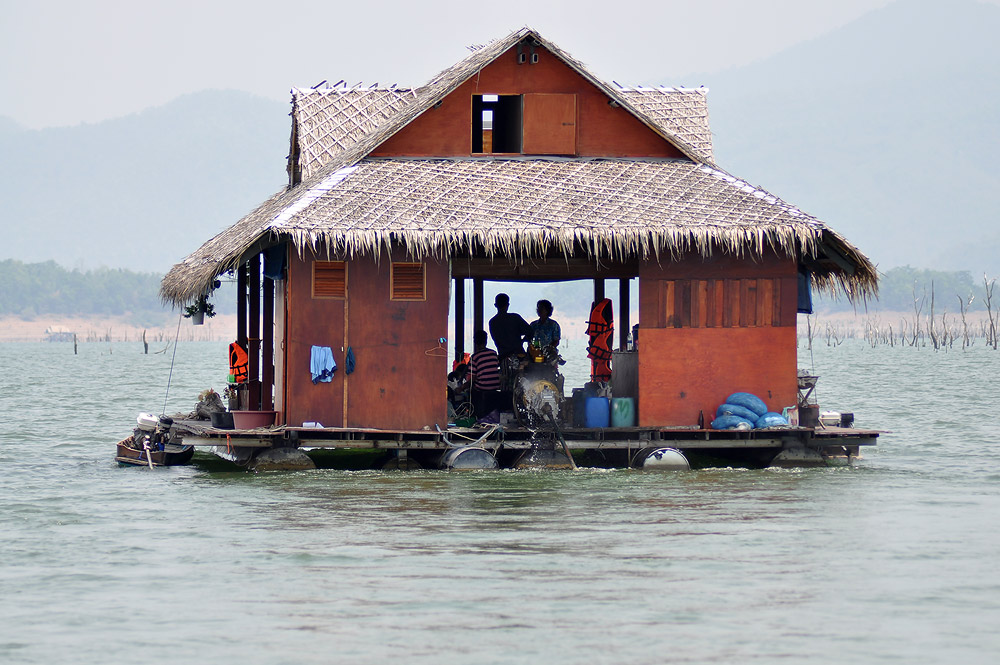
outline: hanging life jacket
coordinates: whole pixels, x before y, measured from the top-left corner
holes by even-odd
[[[613,311],[612,302],[608,297],[593,303],[586,334],[592,338],[613,328]]]
[[[609,360],[611,356],[611,348],[614,329],[613,324],[613,307],[610,299],[606,298],[594,303],[588,324],[587,333],[589,337],[588,352],[588,357],[594,360]]]
[[[247,381],[248,377],[249,356],[245,348],[238,342],[234,342],[229,345],[229,354],[230,374],[234,383],[243,383]]]
[[[612,344],[614,330],[613,323],[613,308],[611,299],[605,298],[594,303],[588,323],[587,333],[589,337],[588,356],[592,361],[592,381],[598,382],[609,381],[611,377],[610,361],[612,357]]]

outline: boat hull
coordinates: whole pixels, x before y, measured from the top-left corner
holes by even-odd
[[[153,466],[174,466],[187,464],[193,458],[194,447],[189,445],[166,444],[163,450],[152,450],[147,458],[147,450],[133,448],[130,444],[134,439],[130,437],[117,444],[117,451],[115,459],[119,464],[126,465],[149,466],[150,458]]]

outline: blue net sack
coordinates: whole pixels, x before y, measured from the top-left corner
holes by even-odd
[[[726,399],[726,403],[741,406],[750,410],[758,417],[763,415],[769,411],[766,405],[759,397],[752,394],[743,392],[738,392],[731,395]]]

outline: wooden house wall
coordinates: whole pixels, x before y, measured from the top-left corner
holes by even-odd
[[[702,411],[707,425],[714,417],[716,408],[733,392],[742,391],[759,395],[776,412],[795,403],[797,387],[796,313],[797,301],[797,269],[794,260],[770,255],[759,261],[722,255],[705,260],[695,256],[660,265],[650,261],[640,266],[639,289],[639,421],[642,426],[695,425]]]
[[[498,58],[442,100],[439,107],[429,109],[374,151],[372,156],[419,156],[466,157],[472,154],[472,96],[485,94],[516,95],[539,93],[576,95],[577,122],[576,155],[600,157],[663,157],[684,158],[682,153],[623,108],[611,107],[607,96],[555,56],[539,46],[540,59],[536,64],[518,64],[516,46]],[[524,128],[528,138],[537,130],[537,126]]]
[[[439,338],[448,336],[449,264],[425,260],[426,300],[416,301],[394,301],[390,299],[390,273],[393,260],[409,262],[401,252],[389,257],[383,254],[378,261],[368,255],[346,261],[347,297],[343,299],[313,298],[312,282],[314,255],[290,256],[286,298],[287,305],[284,347],[284,423],[297,426],[314,420],[328,427],[371,427],[383,429],[417,429],[447,422],[445,379],[448,369],[444,352],[427,352],[437,347]],[[331,346],[338,368],[331,383],[312,383],[309,369],[312,345]],[[346,348],[352,347],[356,363],[356,371],[347,377],[344,370]]]

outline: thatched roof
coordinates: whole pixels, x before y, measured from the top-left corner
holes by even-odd
[[[289,169],[298,172],[298,179],[308,179],[320,168],[395,116],[403,109],[417,100],[417,91],[405,88],[363,87],[362,83],[349,88],[341,83],[331,88],[292,89],[292,142]],[[712,162],[712,138],[709,126],[706,88],[640,87],[624,87],[616,84],[616,92],[646,116],[663,134],[672,136],[703,161]]]
[[[708,88],[636,87],[619,87],[620,94],[631,104],[647,116],[653,123],[685,144],[694,155],[709,163],[713,162],[713,147],[709,121],[707,99]]]
[[[350,88],[338,86],[326,89],[292,89],[292,138],[291,169],[298,168],[301,179],[308,179],[322,166],[392,118],[417,98],[414,90],[399,88]]]
[[[706,255],[721,251],[756,257],[769,247],[809,263],[820,286],[840,285],[852,298],[876,291],[876,269],[864,255],[821,222],[763,190],[730,175],[713,164],[703,90],[628,88],[606,85],[560,49],[526,28],[471,54],[417,90],[337,91],[325,95],[305,93],[298,98],[301,113],[293,135],[303,181],[274,195],[232,227],[214,237],[170,271],[161,285],[163,299],[181,305],[209,289],[213,279],[269,245],[290,240],[300,253],[308,248],[348,254],[369,253],[400,242],[415,256],[449,257],[476,251],[519,258],[539,256],[550,251],[620,257],[637,255],[665,260],[692,249]],[[529,35],[690,158],[665,160],[559,158],[375,159],[367,155],[503,53]]]

